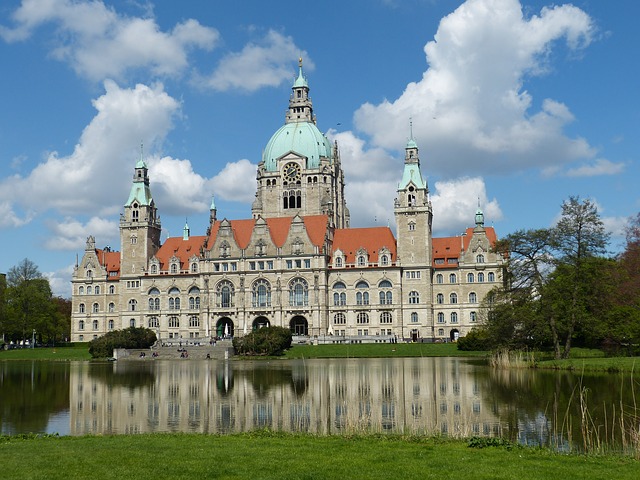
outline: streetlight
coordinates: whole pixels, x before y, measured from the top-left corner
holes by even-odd
[[[32,344],[31,348],[35,348],[35,337],[36,331],[34,328],[32,331]]]

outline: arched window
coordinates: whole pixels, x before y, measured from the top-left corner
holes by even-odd
[[[342,267],[343,265],[343,261],[342,257],[339,256],[335,258],[334,263],[335,267]]]
[[[439,304],[443,304],[444,302],[444,295],[442,293],[438,293],[436,297],[436,303]]]
[[[178,264],[176,263],[172,263],[170,267],[170,273],[173,274],[177,274],[178,272]]]
[[[369,287],[368,283],[364,281],[359,281],[355,287],[358,291],[356,293],[356,305],[369,305],[369,293],[370,292],[366,291]]]
[[[289,285],[289,302],[290,306],[308,306],[308,285],[306,281],[301,278],[294,278]]]
[[[98,321],[99,320],[93,320],[93,331],[98,330],[98,325],[99,327]]]
[[[100,288],[99,286],[95,286],[94,293],[95,295],[99,295],[100,293]]]
[[[201,290],[197,287],[195,286],[190,289],[189,290],[189,309],[194,310],[196,310],[200,308],[200,299],[199,295]]]
[[[87,294],[90,295],[92,294],[92,288],[91,286],[87,286]]]
[[[80,320],[78,324],[79,330],[84,330],[85,324],[84,320]]]
[[[200,320],[198,316],[194,315],[189,317],[189,327],[193,328],[201,326],[200,325]]]
[[[115,304],[112,302],[110,302],[108,306],[108,310],[111,314],[112,313],[115,311]]]
[[[333,291],[334,306],[342,306],[346,305],[346,293],[342,290],[346,290],[346,285],[342,282],[337,282],[333,285],[334,293]]]
[[[135,319],[131,318],[130,321],[130,327],[135,327],[136,324]]]
[[[83,286],[80,286],[78,291],[79,293],[79,295],[83,295],[85,290]]]
[[[159,328],[159,321],[158,317],[152,316],[154,317],[150,317],[148,321],[148,327],[151,328]]]
[[[443,284],[443,275],[441,274],[437,274],[436,277],[436,283],[439,284]]]
[[[85,304],[81,303],[80,305],[79,303],[78,309],[79,313],[85,313]]]
[[[484,263],[485,259],[484,255],[482,254],[478,254],[476,257],[476,262],[479,263]]]
[[[450,304],[457,304],[457,294],[455,293],[451,293],[450,296]]]
[[[334,315],[334,319],[333,323],[337,325],[342,325],[346,324],[346,317],[344,313],[340,312],[339,312]]]
[[[369,322],[369,317],[368,313],[364,312],[358,312],[356,319],[357,324],[368,324]]]
[[[366,266],[367,261],[365,255],[359,255],[357,258],[357,266],[362,267]]]
[[[271,292],[270,283],[264,279],[260,279],[253,283],[252,292],[252,303],[253,307],[266,307],[271,306]]]
[[[468,273],[467,276],[467,282],[470,283],[474,283],[474,274],[472,273]]]
[[[449,283],[451,284],[455,284],[457,280],[457,279],[456,275],[452,273],[452,274],[449,275]]]
[[[440,323],[444,323],[445,321],[444,317],[444,313],[443,312],[439,312],[437,315],[437,322]]]
[[[172,287],[169,291],[168,293],[169,297],[169,310],[180,310],[181,307],[180,302],[180,296],[179,298],[180,290],[176,287]]]
[[[108,323],[108,328],[109,330],[113,330],[114,328],[114,322],[113,320],[109,320]]]
[[[474,323],[475,322],[477,321],[477,312],[473,311],[471,312],[470,313],[470,322]]]
[[[438,336],[444,336],[444,329],[438,329]]]
[[[230,308],[234,306],[234,286],[230,281],[224,280],[219,283],[217,287],[217,306],[223,308]]]
[[[137,309],[137,302],[135,299],[131,299],[128,301],[129,311],[136,311]]]
[[[114,285],[110,285],[109,288],[109,294],[115,294],[115,287]]]
[[[392,316],[390,312],[382,312],[380,315],[380,323],[383,324],[391,324],[392,322]]]
[[[473,304],[477,303],[477,294],[474,292],[470,292],[469,295],[469,303],[473,303]]]
[[[170,316],[168,320],[168,327],[171,328],[179,328],[179,318],[176,316]]]
[[[92,312],[94,313],[98,313],[99,311],[99,305],[98,303],[94,303],[92,306]]]
[[[488,275],[488,281],[491,282],[495,282],[495,274],[493,272],[489,272]]]
[[[419,293],[416,291],[411,291],[409,294],[409,303],[412,304],[418,304],[420,300],[419,299]]]
[[[451,312],[450,317],[451,324],[452,323],[457,323],[458,321],[458,316],[457,312]]]
[[[160,291],[156,288],[155,287],[148,291],[149,299],[149,310],[155,311],[156,310],[160,310],[160,297],[159,299]]]
[[[389,259],[388,255],[385,254],[380,257],[380,264],[383,266],[388,266],[389,264]]]
[[[150,273],[153,274],[157,274],[158,270],[158,268],[156,264],[152,264],[150,269]]]
[[[412,312],[411,315],[411,322],[414,323],[418,323],[419,317],[417,312]]]
[[[393,302],[393,295],[391,290],[392,286],[391,282],[387,280],[384,280],[379,283],[378,287],[381,289],[379,293],[380,304],[385,305],[391,305]]]

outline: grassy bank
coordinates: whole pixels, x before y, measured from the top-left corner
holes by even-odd
[[[58,360],[62,361],[77,360],[89,360],[91,357],[89,353],[89,348],[88,344],[76,344],[71,346],[57,347],[42,347],[30,349],[0,350],[0,360]]]
[[[5,478],[37,479],[71,479],[82,478],[105,479],[190,479],[209,478],[232,479],[329,479],[338,478],[361,479],[385,479],[392,477],[407,479],[457,479],[462,478],[485,479],[551,479],[566,478],[599,479],[605,478],[636,479],[640,468],[640,462],[629,457],[564,455],[516,446],[487,446],[487,441],[476,442],[486,448],[470,448],[470,442],[429,438],[317,436],[263,433],[221,436],[156,434],[128,436],[42,438],[22,439],[15,437],[0,439],[0,463]]]
[[[463,356],[468,357],[487,356],[488,352],[467,352],[458,350],[456,343],[399,343],[395,344],[381,343],[371,344],[340,344],[318,345],[304,345],[294,346],[285,353],[286,358],[356,358],[379,357],[456,357]]]
[[[562,360],[547,360],[536,362],[536,368],[565,370],[569,370],[589,372],[622,372],[626,373],[640,371],[640,357],[614,357],[600,358],[589,357],[585,358],[573,358]]]

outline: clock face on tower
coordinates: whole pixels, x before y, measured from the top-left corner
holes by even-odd
[[[283,177],[287,182],[294,183],[299,181],[301,177],[301,166],[294,162],[289,162],[284,166],[283,173]]]

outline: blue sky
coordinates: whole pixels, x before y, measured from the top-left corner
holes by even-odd
[[[89,234],[95,236],[97,245],[120,249],[118,223],[142,144],[165,236],[180,236],[186,219],[194,235],[205,234],[211,195],[215,195],[219,218],[248,218],[255,191],[255,168],[271,135],[282,125],[298,57],[302,55],[320,130],[339,143],[347,184],[346,194],[353,227],[393,224],[392,207],[411,120],[434,209],[434,235],[456,235],[472,224],[479,199],[486,221],[502,236],[519,229],[549,227],[557,219],[562,201],[573,195],[593,199],[613,237],[612,250],[620,247],[626,220],[640,210],[638,126],[640,122],[636,20],[640,15],[640,1],[577,0],[568,5],[535,0],[330,0],[322,2],[161,0],[157,1],[5,0],[0,7],[0,92],[0,273],[29,257],[49,277],[55,294],[69,297],[71,272]]]

